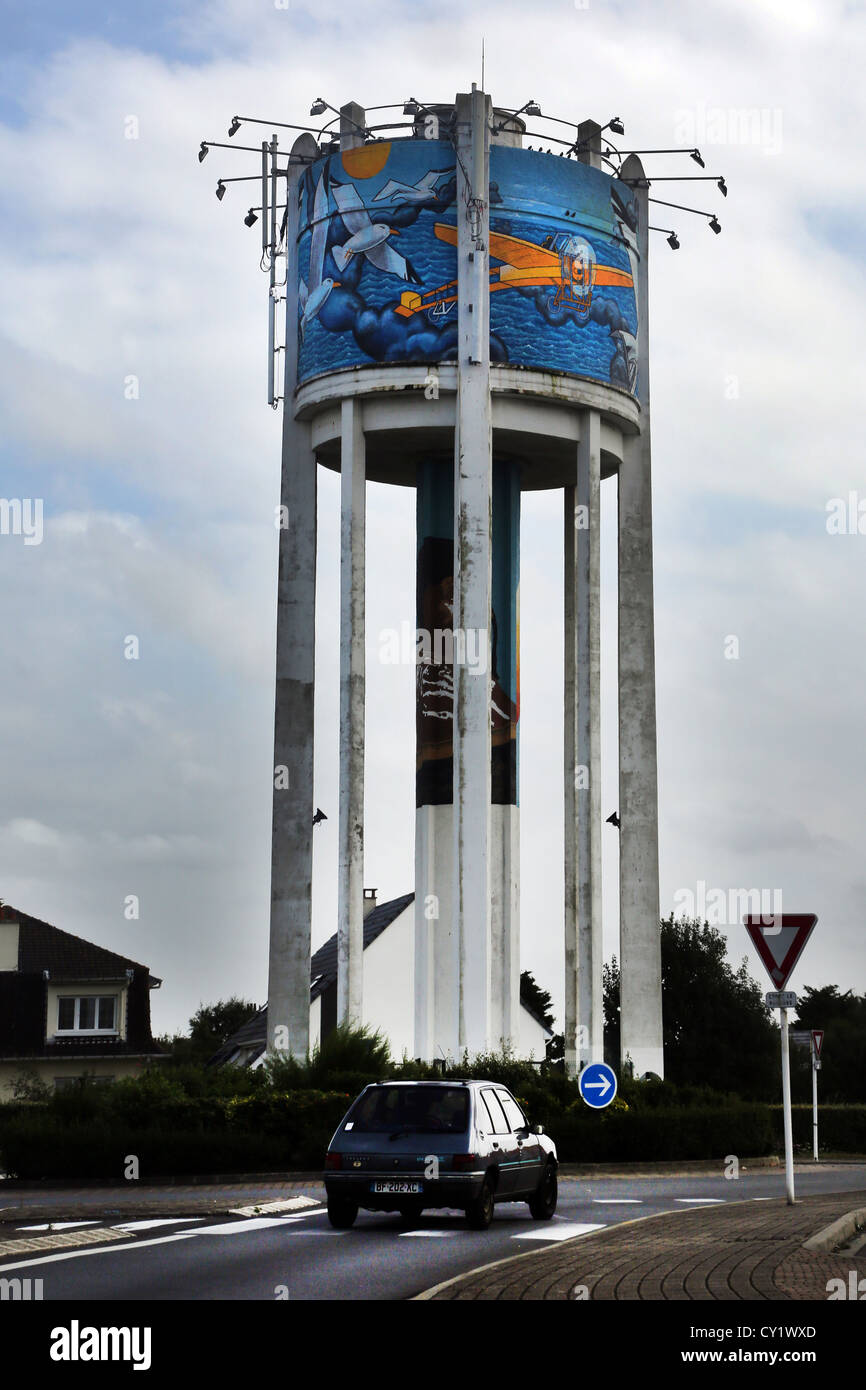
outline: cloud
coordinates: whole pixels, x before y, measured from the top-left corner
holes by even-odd
[[[512,110],[534,96],[551,115],[625,119],[628,145],[666,149],[690,121],[711,175],[726,175],[728,199],[710,182],[663,184],[661,174],[704,173],[686,157],[657,162],[653,197],[719,212],[724,232],[715,238],[702,218],[654,204],[654,222],[678,230],[676,254],[657,235],[651,253],[654,503],[663,911],[684,882],[751,883],[762,855],[761,876],[841,928],[803,958],[808,981],[866,985],[866,963],[855,927],[865,755],[861,744],[866,537],[826,535],[826,500],[863,486],[861,449],[851,432],[851,403],[859,399],[865,288],[859,246],[827,229],[864,226],[864,196],[854,160],[836,156],[863,122],[863,83],[839,79],[866,60],[864,16],[840,3],[728,0],[695,9],[677,3],[543,7],[533,25],[520,5],[377,6],[375,22],[333,2],[289,7],[221,0],[182,6],[145,41],[119,17],[107,44],[66,20],[17,74],[15,123],[0,128],[5,198],[0,266],[4,494],[45,498],[45,541],[29,549],[0,536],[0,623],[6,636],[0,702],[5,768],[0,803],[0,890],[7,901],[146,962],[166,982],[155,1001],[158,1027],[181,1026],[199,1002],[237,991],[261,999],[266,987],[275,595],[280,416],[265,409],[266,279],[258,272],[259,230],[242,225],[254,182],[213,198],[217,177],[254,172],[255,156],[217,148],[199,165],[199,140],[221,139],[235,111],[304,124],[311,100],[403,101],[420,60],[445,101],[480,78],[480,38],[485,33],[488,87]],[[561,498],[524,497],[522,707],[523,962],[561,1000]],[[368,677],[367,880],[392,897],[412,887],[413,725],[411,673],[371,661]],[[320,486],[316,798],[330,816],[316,839],[316,943],[335,929],[338,711],[338,479],[323,471]],[[368,632],[414,620],[412,493],[370,486],[368,502]],[[604,813],[616,809],[612,484],[604,484]],[[605,839],[605,946],[616,948],[616,834]],[[580,107],[574,107],[573,64],[550,62],[552,31],[565,52],[582,52]],[[141,921],[124,921],[123,899],[140,895]],[[269,127],[246,125],[240,140],[255,146]],[[140,659],[125,660],[126,635],[140,637]],[[730,634],[740,638],[737,661],[723,655]]]

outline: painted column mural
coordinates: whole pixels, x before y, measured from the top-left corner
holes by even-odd
[[[492,627],[486,639],[479,634],[453,632],[454,551],[453,466],[449,460],[425,461],[417,469],[417,533],[416,610],[417,633],[416,702],[416,805],[451,804],[453,797],[453,671],[455,658],[480,671],[489,659],[491,666],[491,799],[494,804],[518,804],[520,467],[516,462],[494,458],[492,518]]]

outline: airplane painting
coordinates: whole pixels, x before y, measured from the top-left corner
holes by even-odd
[[[587,240],[570,233],[551,234],[540,244],[512,236],[490,231],[490,256],[502,263],[491,270],[490,294],[502,289],[552,286],[555,292],[550,298],[552,308],[568,305],[574,307],[579,321],[585,322],[590,316],[593,293],[597,286],[633,287],[631,272],[610,266],[597,264],[594,251]],[[441,315],[445,306],[456,304],[457,282],[452,281],[423,294],[412,291],[404,291],[393,311],[404,318],[425,311],[435,317]],[[452,245],[457,245],[457,227],[437,222],[434,228],[435,236]]]

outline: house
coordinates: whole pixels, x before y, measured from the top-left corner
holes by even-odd
[[[13,1082],[27,1074],[60,1088],[85,1075],[103,1081],[138,1074],[148,1062],[165,1055],[150,1033],[150,990],[162,984],[142,965],[5,905],[0,908],[0,1100],[11,1098]]]
[[[408,894],[378,905],[375,890],[364,890],[363,1022],[388,1038],[392,1057],[399,1060],[403,1054],[411,1058],[414,1054],[414,894]],[[311,957],[310,1036],[311,1049],[337,1025],[337,937],[336,933]],[[266,1047],[267,1005],[250,1018],[211,1059],[212,1066],[229,1063],[245,1066],[259,1066],[264,1060]],[[520,1057],[527,1060],[544,1061],[547,1042],[554,1034],[529,1001],[521,985]]]

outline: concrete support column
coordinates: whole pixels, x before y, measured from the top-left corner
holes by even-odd
[[[421,639],[416,671],[415,1006],[415,1055],[427,1060],[444,1056],[447,1048],[456,1057],[459,954],[452,916],[453,820],[453,652],[441,639],[453,628],[454,547],[453,460],[445,458],[420,459],[416,466],[416,631]]]
[[[309,427],[294,418],[293,401],[297,378],[298,325],[297,264],[298,199],[297,183],[300,166],[294,166],[287,181],[288,219],[288,251],[286,333],[277,609],[270,933],[268,992],[268,1052],[303,1059],[309,1050],[310,972],[312,896],[313,776],[317,516],[317,462],[310,445]],[[300,136],[291,153],[314,155],[317,147],[309,134]]]
[[[565,489],[565,729],[564,740],[566,996],[565,1021],[566,1070],[572,1075],[589,1061],[603,1061],[601,847],[600,606],[600,417],[594,410],[581,414],[575,485]]]
[[[340,737],[337,1015],[339,1023],[360,1025],[363,1020],[363,865],[365,703],[365,451],[361,402],[349,397],[342,402],[341,464],[340,667]]]
[[[600,576],[600,418],[597,411],[585,411],[582,416],[578,455],[576,559],[577,581],[577,763],[581,773],[577,785],[579,979],[578,1021],[586,1030],[579,1051],[580,1062],[604,1061],[602,968],[603,958],[601,868]]]
[[[356,102],[352,101],[345,104],[340,108],[340,149],[351,149],[361,147],[364,143],[364,130],[366,122],[366,110]]]
[[[416,812],[415,886],[415,1055],[426,1060],[448,1056],[457,1059],[459,976],[459,952],[452,912],[452,895],[448,890],[453,882],[454,818],[452,804],[419,805]]]
[[[455,579],[454,605],[455,653],[454,682],[454,918],[459,946],[458,1023],[457,1049],[479,1052],[491,1046],[490,875],[489,855],[491,718],[490,671],[492,432],[489,372],[489,153],[491,104],[488,96],[474,89],[471,94],[458,94],[456,112],[458,243],[458,385],[455,439]],[[471,666],[457,657],[461,645],[481,642],[489,659]]]
[[[577,706],[577,487],[573,484],[564,488],[564,622],[563,645],[564,671],[564,732],[563,743],[564,765],[564,936],[565,958],[564,1009],[564,1055],[566,1074],[575,1076],[581,1067],[578,1052],[579,974],[578,934],[578,887]]]
[[[619,632],[619,746],[621,1039],[621,1065],[633,1064],[636,1076],[649,1071],[664,1075],[659,910],[658,815],[654,639],[650,415],[648,364],[648,189],[639,159],[631,155],[623,167],[623,178],[643,181],[634,189],[638,215],[637,242],[638,268],[638,396],[641,407],[641,433],[626,441],[618,478]]]
[[[516,805],[494,803],[490,809],[491,990],[490,1030],[492,1047],[496,1050],[510,1047],[519,1056],[520,1032],[520,842],[519,809]]]
[[[491,790],[490,833],[491,1032],[493,1048],[520,1048],[520,868],[518,736],[519,718],[519,603],[521,466],[516,460],[494,456],[492,508],[491,640]]]

